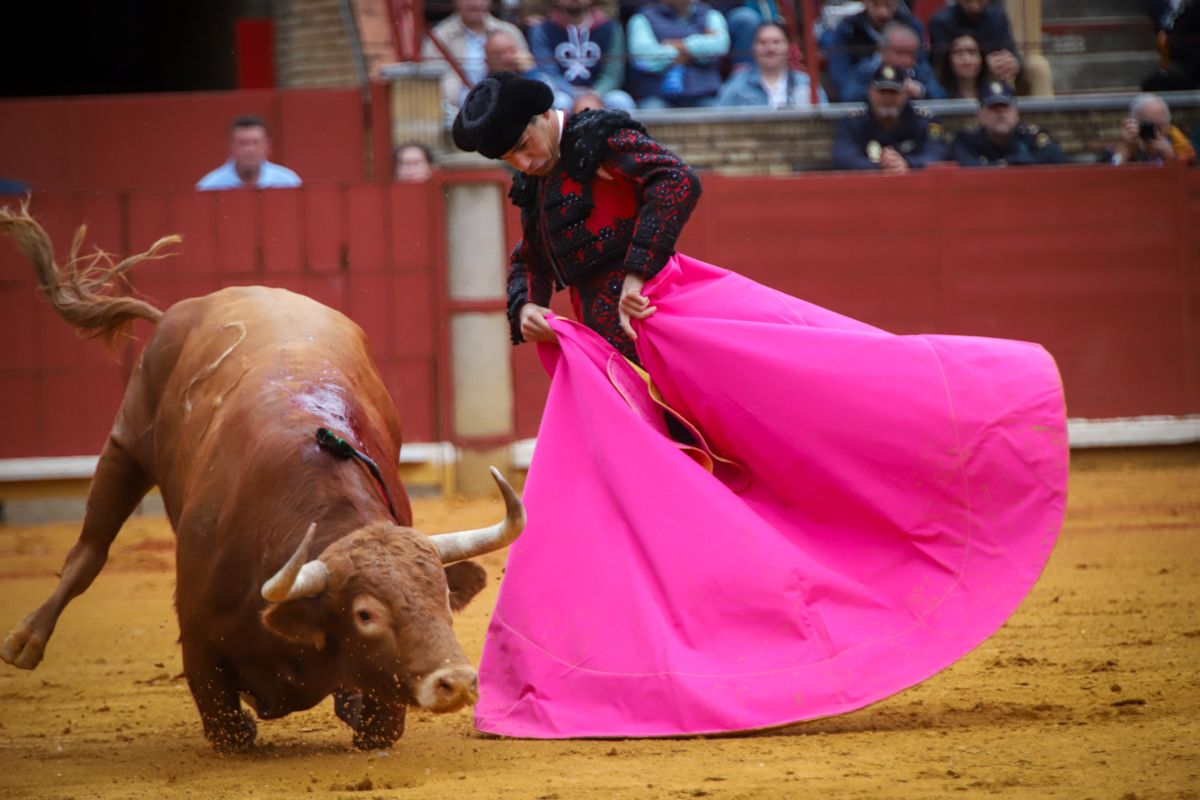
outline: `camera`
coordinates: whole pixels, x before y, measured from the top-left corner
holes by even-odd
[[[1148,122],[1143,122],[1139,124],[1138,132],[1140,139],[1149,141],[1158,138],[1158,128],[1154,123]]]

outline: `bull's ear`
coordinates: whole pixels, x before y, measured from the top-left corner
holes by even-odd
[[[450,605],[452,610],[457,612],[466,606],[474,596],[480,592],[486,584],[487,575],[483,567],[471,561],[459,561],[444,568],[450,593]]]
[[[262,614],[262,621],[268,629],[285,640],[314,647],[318,650],[324,649],[326,636],[326,617],[319,598],[306,598],[269,605]]]

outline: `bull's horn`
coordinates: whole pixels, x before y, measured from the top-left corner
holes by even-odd
[[[519,536],[525,524],[525,511],[521,500],[495,467],[491,467],[490,471],[500,490],[506,504],[506,518],[501,522],[488,528],[447,533],[431,536],[432,543],[444,565],[478,556],[505,547]]]
[[[319,560],[308,561],[308,554],[316,527],[315,521],[310,526],[296,551],[276,575],[264,583],[261,591],[263,598],[272,603],[278,603],[313,596],[321,593],[327,588],[329,581],[328,568]]]

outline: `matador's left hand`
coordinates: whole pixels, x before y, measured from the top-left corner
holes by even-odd
[[[656,307],[651,305],[649,299],[641,293],[646,281],[644,277],[631,272],[626,274],[623,284],[618,307],[620,326],[633,341],[638,338],[630,323],[630,318],[644,319],[650,316],[656,311]]]

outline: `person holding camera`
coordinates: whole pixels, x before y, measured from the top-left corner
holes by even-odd
[[[1149,163],[1164,164],[1180,161],[1189,166],[1196,165],[1196,153],[1186,135],[1177,127],[1171,124],[1171,117],[1168,105],[1161,97],[1153,94],[1140,94],[1131,102],[1130,117],[1123,121],[1121,132],[1121,138],[1114,151],[1111,160],[1114,165],[1133,163]]]

